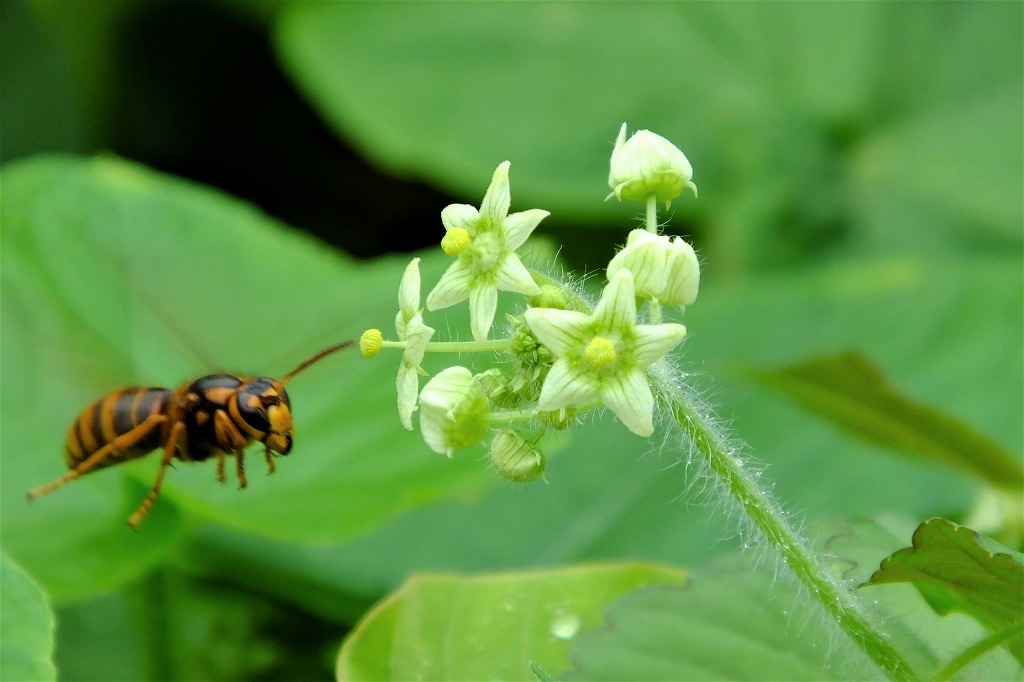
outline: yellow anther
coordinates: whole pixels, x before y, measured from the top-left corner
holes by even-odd
[[[606,338],[600,336],[596,336],[589,342],[584,351],[584,357],[591,366],[595,368],[599,368],[607,366],[615,362],[617,357],[615,348],[613,343]]]
[[[382,347],[383,341],[382,332],[378,329],[368,329],[360,336],[359,346],[361,354],[366,358],[372,358],[376,356]]]
[[[457,227],[453,227],[447,231],[441,242],[441,246],[444,252],[451,257],[455,257],[462,253],[470,243],[470,235],[465,228]]]

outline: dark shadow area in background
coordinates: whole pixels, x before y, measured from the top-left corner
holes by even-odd
[[[479,196],[451,197],[423,182],[403,180],[374,167],[328,128],[283,72],[276,59],[269,28],[273,7],[206,0],[151,0],[144,3],[95,0],[85,19],[81,16],[52,17],[54,6],[31,6],[26,0],[2,0],[2,66],[0,156],[4,163],[41,153],[114,154],[162,172],[203,183],[255,204],[269,214],[361,259],[437,246],[443,234],[439,211],[451,202],[480,203],[488,178],[481,176]],[[561,260],[577,272],[591,272],[607,262],[627,235],[620,222],[586,226],[587,239],[577,239],[578,229],[551,216],[537,232],[559,242]],[[90,63],[72,62],[84,56]]]
[[[276,217],[360,258],[398,251],[410,251],[438,243],[443,232],[438,214],[452,199],[422,183],[402,181],[372,168],[329,131],[287,79],[276,62],[269,36],[262,30],[221,12],[215,4],[198,2],[142,3],[129,12],[117,35],[115,63],[122,67],[116,125],[112,127],[111,150],[162,171],[215,186],[254,203]]]

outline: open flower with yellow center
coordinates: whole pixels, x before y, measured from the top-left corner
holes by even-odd
[[[427,310],[435,311],[469,299],[472,334],[476,341],[486,340],[496,312],[498,290],[509,291],[531,296],[538,295],[541,291],[515,252],[549,213],[537,208],[509,215],[510,197],[508,173],[510,162],[504,161],[496,170],[479,209],[465,204],[452,204],[442,210],[441,218],[446,231],[442,246],[446,253],[456,259],[426,298]]]
[[[663,356],[686,336],[686,326],[674,323],[638,326],[634,279],[629,269],[621,269],[612,276],[593,312],[589,315],[575,311],[534,308],[525,311],[526,322],[538,339],[557,358],[543,383],[538,403],[539,411],[550,411],[576,405],[604,404],[635,434],[646,437],[653,433],[654,399],[645,369]]]

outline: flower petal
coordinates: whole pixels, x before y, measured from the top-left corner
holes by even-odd
[[[487,284],[481,284],[470,290],[470,317],[472,333],[475,341],[486,341],[496,312],[497,304],[497,287]]]
[[[599,324],[602,329],[611,330],[635,326],[637,312],[633,277],[629,270],[621,269],[616,272],[605,287],[600,300],[594,310],[592,317]]]
[[[432,312],[459,303],[468,298],[470,291],[470,283],[474,273],[465,260],[460,258],[451,264],[427,297],[426,306]]]
[[[475,234],[476,226],[480,218],[480,214],[476,207],[466,204],[451,204],[442,209],[441,215],[441,219],[446,231],[455,228],[462,228],[467,230],[471,235]]]
[[[508,173],[510,165],[510,161],[504,161],[495,170],[490,184],[480,207],[480,213],[485,224],[484,229],[493,228],[502,224],[508,214],[510,203],[510,191]]]
[[[514,251],[523,245],[542,220],[551,214],[550,212],[542,209],[530,209],[509,215],[504,222],[504,229],[505,241],[507,248]]]
[[[498,290],[515,292],[521,294],[534,296],[540,294],[541,290],[516,254],[510,252],[502,261],[496,274],[496,286]]]
[[[421,280],[418,266],[420,259],[415,257],[407,266],[402,277],[398,294],[399,311],[406,322],[419,312],[420,306],[420,290]]]
[[[589,341],[585,336],[585,329],[589,320],[588,316],[580,312],[555,309],[551,308],[531,308],[524,312],[524,317],[531,330],[541,343],[545,346],[557,357],[562,358],[574,347],[580,348]]]
[[[662,357],[685,338],[687,331],[685,325],[673,323],[665,323],[654,325],[638,325],[634,328],[635,336],[634,359],[634,366],[641,369],[648,366]]]
[[[404,361],[400,366],[396,379],[397,403],[400,420],[404,428],[408,430],[413,430],[412,415],[416,408],[418,389],[418,372],[416,367]]]
[[[642,437],[649,437],[653,432],[653,415],[654,399],[646,375],[640,369],[634,369],[628,372],[610,378],[601,385],[600,399],[631,432]]]
[[[598,398],[598,385],[594,378],[586,373],[578,371],[572,368],[568,360],[563,358],[556,361],[550,370],[543,383],[537,407],[542,411],[550,411],[573,405],[584,405],[595,402]]]
[[[417,314],[406,324],[404,330],[399,330],[401,339],[406,342],[406,347],[403,353],[403,360],[416,368],[421,364],[430,340],[435,332],[435,329],[423,323],[421,314]]]
[[[420,427],[424,440],[432,450],[450,457],[455,449],[466,448],[479,443],[484,439],[490,424],[490,405],[471,372],[466,367],[454,366],[441,371],[427,382],[420,395]]]

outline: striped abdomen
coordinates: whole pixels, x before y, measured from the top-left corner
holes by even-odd
[[[174,395],[173,391],[161,388],[145,388],[131,387],[114,391],[88,405],[68,429],[65,450],[65,459],[70,469],[119,436],[129,432],[153,414],[164,414]],[[162,441],[163,428],[154,428],[152,432],[132,446],[103,459],[95,468],[102,468],[144,455],[159,446]]]

